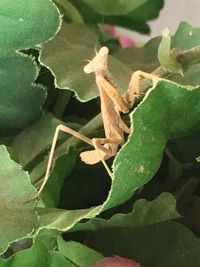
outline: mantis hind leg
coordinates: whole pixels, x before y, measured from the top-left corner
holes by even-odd
[[[94,146],[94,145],[91,139],[72,129],[64,125],[60,124],[61,125],[58,125],[55,131],[51,146],[49,157],[48,159],[46,171],[42,184],[37,193],[33,198],[26,202],[28,202],[32,200],[37,199],[40,195],[48,180],[50,173],[53,160],[53,157],[56,146],[56,144],[58,137],[60,131],[68,133],[78,138],[88,144],[92,146]],[[107,149],[103,147],[101,149],[105,152],[103,153],[107,153]]]

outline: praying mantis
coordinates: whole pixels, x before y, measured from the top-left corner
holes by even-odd
[[[130,134],[131,130],[124,122],[121,118],[120,113],[128,113],[133,106],[136,100],[140,95],[140,79],[143,77],[152,80],[156,76],[142,71],[137,71],[133,73],[127,90],[124,96],[120,96],[120,91],[112,80],[108,68],[108,57],[109,51],[107,47],[102,47],[92,60],[84,67],[84,72],[88,74],[94,73],[97,86],[99,90],[99,94],[101,103],[101,112],[105,134],[105,138],[95,138],[91,139],[62,124],[58,125],[55,131],[48,160],[46,172],[42,185],[34,198],[39,197],[48,180],[50,172],[57,139],[60,131],[68,133],[80,139],[86,143],[94,147],[94,149],[80,153],[81,160],[87,164],[95,164],[102,161],[112,179],[112,174],[104,161],[116,155],[119,147],[125,143],[125,139],[124,134]]]

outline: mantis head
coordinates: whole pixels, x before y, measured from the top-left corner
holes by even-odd
[[[84,72],[88,74],[93,72],[99,74],[97,73],[101,74],[103,72],[107,71],[107,67],[108,55],[109,51],[107,47],[102,47],[96,55],[84,68]]]

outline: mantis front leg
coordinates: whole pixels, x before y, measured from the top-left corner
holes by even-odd
[[[96,150],[91,150],[82,152],[80,155],[81,159],[87,164],[88,164],[92,165],[97,163],[100,161],[109,159],[111,157],[116,155],[116,152],[118,148],[118,146],[122,144],[124,140],[123,139],[105,138],[93,138],[91,140],[95,149]]]
[[[155,80],[156,82],[159,78],[158,76],[148,73],[138,70],[139,71],[135,71],[132,75],[131,80],[129,84],[128,88],[125,95],[126,102],[127,102],[130,108],[134,105],[136,99],[140,97],[141,93],[141,79],[144,78],[148,79],[154,82]]]
[[[94,164],[100,161],[102,162],[109,175],[111,179],[113,179],[113,175],[105,161],[105,160],[110,158],[111,157],[116,155],[118,148],[118,146],[122,144],[124,140],[122,139],[104,138],[93,138],[92,140],[95,150],[90,151],[86,151],[80,154],[82,160],[88,164]],[[98,148],[103,145],[108,145],[108,151],[106,154],[102,155],[102,151]],[[95,154],[98,155],[97,159],[95,155]],[[96,161],[93,160],[96,158]],[[113,150],[113,147],[114,148],[116,149]],[[88,161],[90,158],[90,162]],[[95,152],[97,153],[94,154],[94,152]],[[85,161],[84,159],[85,157]],[[113,152],[114,151],[114,154]]]

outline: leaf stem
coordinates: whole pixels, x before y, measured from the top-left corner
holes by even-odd
[[[197,46],[183,52],[179,52],[176,57],[176,59],[177,59],[179,63],[183,64],[187,64],[200,59],[200,45]]]

